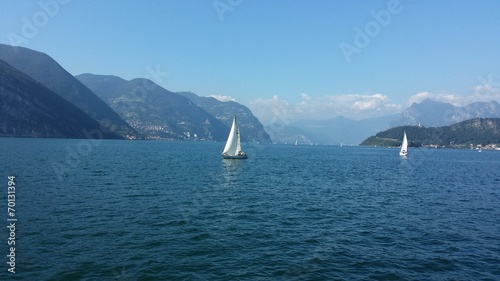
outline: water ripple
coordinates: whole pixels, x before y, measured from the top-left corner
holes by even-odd
[[[19,143],[6,143],[7,151],[16,152],[18,161],[9,167],[1,166],[3,171],[16,170],[19,178],[19,233],[19,278],[26,280],[331,280],[498,280],[500,275],[500,195],[498,170],[500,159],[489,152],[470,154],[466,151],[415,151],[414,156],[402,160],[392,149],[269,146],[260,154],[243,161],[227,161],[220,159],[221,143],[139,142],[104,141],[91,154],[80,159],[79,167],[58,180],[47,161],[64,161],[66,146],[76,144],[71,140],[24,140]],[[0,274],[0,280],[6,280],[5,272]]]

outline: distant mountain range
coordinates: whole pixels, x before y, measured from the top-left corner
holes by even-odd
[[[100,124],[80,109],[30,77],[24,73],[14,68],[2,60],[0,60],[0,136],[62,138],[109,138],[118,139],[122,138],[117,133],[97,131],[96,128],[99,128]]]
[[[14,48],[8,45],[0,44],[0,58],[13,67],[29,76],[44,86],[79,108],[90,116],[98,121],[104,128],[108,128],[125,138],[140,138],[140,135],[104,102],[85,86],[63,68],[54,60],[46,54],[21,47]]]
[[[123,119],[148,138],[153,139],[162,139],[193,140],[200,139],[218,141],[225,141],[229,132],[229,128],[214,117],[196,105],[187,98],[169,91],[147,79],[139,78],[128,81],[115,76],[86,74],[75,76],[95,93],[120,115]]]
[[[230,122],[225,122],[237,113],[244,141],[270,141],[260,122],[246,107],[234,102],[224,103],[204,97],[199,97],[191,93],[173,93],[146,79],[139,78],[128,81],[115,76],[84,74],[74,77],[49,56],[43,53],[25,48],[0,44],[0,58],[3,64],[2,83],[4,100],[2,104],[2,135],[34,137],[86,137],[80,133],[91,123],[94,129],[99,130],[103,133],[103,137],[135,139],[164,139],[225,141],[229,132]],[[67,101],[66,106],[58,106],[62,104],[59,100],[48,116],[35,114],[36,110],[31,104],[30,99],[35,99],[40,92],[54,94]],[[27,124],[42,122],[45,125],[34,128],[20,125],[20,119]],[[16,110],[27,113],[22,117],[12,113]],[[65,116],[65,120],[56,120],[49,116]],[[72,120],[73,128],[65,128],[68,120]],[[26,95],[17,99],[24,102],[14,102],[16,95]],[[67,113],[75,112],[75,118],[68,118]],[[27,80],[38,83],[35,85],[28,85]],[[23,85],[19,89],[11,85]],[[15,80],[23,76],[22,82]],[[27,123],[26,118],[33,119]],[[79,120],[82,124],[73,123]],[[212,102],[214,106],[206,106]],[[86,117],[82,118],[81,111]],[[52,101],[53,97],[46,100]],[[210,113],[201,107],[206,108]]]
[[[497,101],[485,102],[476,102],[463,107],[459,107],[446,103],[429,100],[425,100],[420,103],[415,103],[403,112],[395,116],[389,123],[390,127],[404,125],[416,125],[420,124],[427,127],[433,127],[451,125],[466,120],[476,118],[496,118],[500,117],[500,105]]]
[[[230,127],[232,123],[233,115],[229,115],[226,113],[230,112],[238,117],[238,123],[241,131],[242,141],[247,142],[253,142],[270,143],[271,139],[260,122],[246,106],[232,101],[222,102],[212,97],[201,97],[191,92],[178,92],[176,93],[189,99],[194,103],[212,115],[228,127]]]
[[[115,76],[105,75],[84,74],[74,77],[48,55],[25,48],[0,44],[0,60],[2,60],[2,92],[0,130],[1,135],[33,137],[85,137],[81,132],[91,129],[99,129],[105,138],[197,140],[224,141],[227,137],[233,114],[238,116],[243,141],[267,143],[271,141],[278,143],[319,144],[358,144],[371,135],[389,128],[402,125],[444,126],[473,118],[500,118],[500,104],[494,101],[488,102],[478,102],[462,107],[457,107],[450,104],[428,100],[412,105],[402,113],[376,118],[357,120],[340,117],[328,120],[299,120],[284,124],[271,124],[265,128],[247,107],[235,102],[222,102],[210,97],[202,97],[190,92],[171,92],[147,79],[136,78],[128,81]],[[66,103],[61,102],[57,96],[63,99]],[[67,116],[73,112],[74,116]]]
[[[409,146],[418,147],[424,146],[437,147],[457,147],[461,148],[468,147],[472,145],[477,145],[493,147],[500,147],[500,118],[476,118],[457,123],[452,125],[440,127],[431,127],[427,128],[422,126],[409,125],[396,127],[379,133],[366,139],[360,145],[373,146],[400,146],[403,138],[403,133],[406,132],[409,142]]]
[[[296,143],[301,145],[308,144],[313,144],[319,140],[320,143],[324,143],[328,142],[328,139],[324,139],[319,135],[314,135],[309,132],[305,132],[301,129],[297,127],[283,124],[281,123],[275,123],[265,127],[265,129],[269,134],[274,143],[289,144],[294,144]]]
[[[298,120],[285,125],[274,124],[265,128],[269,134],[273,136],[273,141],[280,143],[290,143],[291,140],[299,138],[306,139],[306,142],[326,144],[359,144],[368,137],[376,133],[396,126],[407,125],[421,125],[427,127],[445,126],[473,118],[500,118],[500,105],[497,101],[485,102],[476,102],[463,107],[459,107],[446,103],[438,102],[430,100],[425,100],[422,102],[413,104],[407,109],[401,113],[382,117],[359,120],[354,120],[342,117],[338,117],[330,120]],[[298,136],[296,133],[288,134],[282,134],[275,128],[283,128],[287,127],[289,132],[301,132]],[[289,129],[294,127],[294,131]]]

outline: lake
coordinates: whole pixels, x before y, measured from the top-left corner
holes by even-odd
[[[439,149],[409,149],[408,158],[399,157],[399,149],[389,148],[242,144],[249,157],[245,160],[223,160],[220,155],[225,143],[148,141],[31,139],[0,138],[0,172],[4,187],[0,195],[0,207],[5,227],[10,225],[8,210],[8,176],[15,176],[15,273],[9,272],[10,228],[2,227],[0,233],[2,239],[0,280],[500,280],[500,151],[482,151]]]

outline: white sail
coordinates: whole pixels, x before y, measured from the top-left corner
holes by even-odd
[[[408,143],[407,139],[406,132],[404,132],[403,142],[402,143],[400,153],[401,156],[406,156],[408,152]]]
[[[234,116],[230,132],[225,146],[222,155],[225,158],[246,158],[246,154],[242,152],[240,136],[240,131],[236,121],[236,116]]]

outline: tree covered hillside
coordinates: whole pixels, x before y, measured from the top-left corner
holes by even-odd
[[[468,147],[472,144],[477,145],[500,145],[500,118],[491,118],[485,119],[481,118],[477,118],[458,123],[453,125],[441,127],[434,127],[426,128],[422,126],[400,126],[375,134],[364,141],[359,145],[372,146],[400,146],[403,137],[403,133],[406,131],[409,142],[409,146],[414,147],[428,146],[451,147]]]

